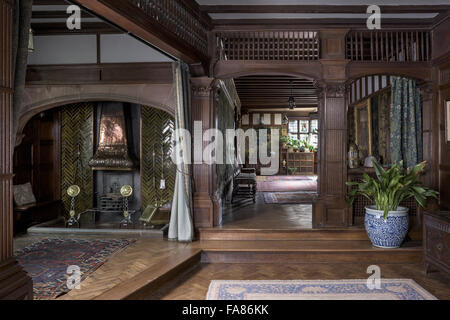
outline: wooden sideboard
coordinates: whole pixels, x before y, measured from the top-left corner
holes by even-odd
[[[315,152],[288,152],[287,149],[282,149],[281,153],[280,162],[280,174],[293,175],[313,175],[316,173],[315,166]]]
[[[431,266],[450,275],[450,254],[449,250],[450,238],[450,212],[439,211],[441,212],[425,212],[424,215],[424,252],[425,272],[428,274],[431,270]]]

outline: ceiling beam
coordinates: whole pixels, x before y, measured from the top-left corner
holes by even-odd
[[[43,35],[82,34],[119,34],[124,32],[106,23],[100,22],[84,22],[83,27],[79,30],[76,29],[72,30],[68,30],[66,23],[60,22],[56,23],[31,23],[31,27],[35,35]]]
[[[203,65],[207,65],[209,60],[206,54],[201,52],[191,44],[184,40],[165,28],[157,21],[148,15],[142,10],[130,2],[121,0],[75,0],[71,1],[80,5],[106,20],[136,36],[174,57],[179,59],[187,63],[192,64],[201,62]]]
[[[244,31],[246,26],[250,26],[253,28],[258,25],[258,30],[265,29],[263,30],[268,30],[267,26],[274,26],[275,29],[283,28],[287,31],[286,26],[304,26],[313,29],[320,29],[326,27],[359,27],[366,26],[367,19],[216,19],[212,21],[215,26],[215,31],[224,30],[239,30]],[[429,27],[435,22],[435,18],[430,18],[428,19],[382,19],[382,25],[383,29],[388,28],[408,28]],[[217,26],[226,26],[222,29],[218,29]]]
[[[32,14],[32,19],[67,19],[70,15],[65,11],[33,11]],[[94,16],[82,10],[81,14],[81,18],[94,18]]]
[[[203,5],[199,7],[203,12],[212,13],[366,13],[367,11],[368,5]],[[450,5],[381,5],[380,8],[382,13],[436,13],[450,10]]]

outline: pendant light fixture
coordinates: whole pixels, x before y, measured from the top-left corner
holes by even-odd
[[[291,95],[290,95],[288,103],[289,107],[290,110],[294,110],[296,107],[296,103],[293,93],[293,82],[291,79],[290,83],[291,89]]]

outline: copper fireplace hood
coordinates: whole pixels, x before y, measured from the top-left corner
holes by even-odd
[[[123,105],[119,104],[102,108],[99,136],[99,144],[96,153],[89,163],[93,170],[101,170],[110,171],[114,170],[127,171],[133,170],[137,167],[137,163],[129,155],[126,126]]]

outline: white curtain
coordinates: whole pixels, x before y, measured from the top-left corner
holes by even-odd
[[[175,153],[178,158],[176,178],[168,235],[169,240],[176,241],[189,242],[193,240],[194,236],[192,201],[191,170],[190,166],[191,144],[190,137],[184,137],[182,133],[175,136]],[[176,102],[175,123],[176,132],[180,133],[180,129],[190,133],[190,100],[191,102],[190,94],[189,71],[188,66],[180,62],[176,62],[173,66],[175,93]]]

